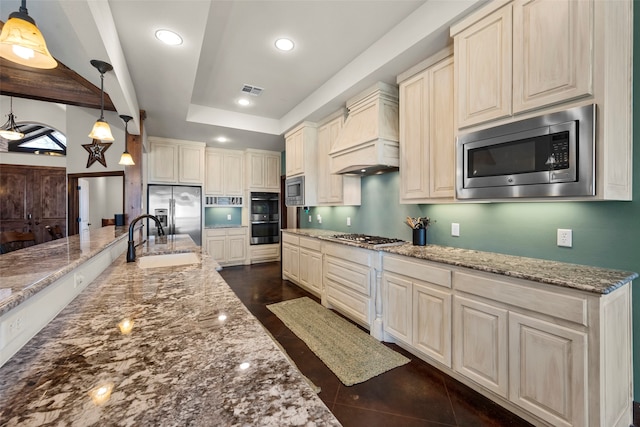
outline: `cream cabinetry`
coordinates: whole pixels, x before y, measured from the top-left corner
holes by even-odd
[[[456,52],[458,95],[458,124],[460,128],[503,117],[592,94],[593,84],[591,70],[593,66],[592,46],[593,40],[593,1],[555,0],[516,0],[471,23],[461,31],[457,32],[464,24],[452,28]],[[492,8],[505,2],[495,2],[488,7]]]
[[[283,279],[287,279],[299,284],[299,236],[284,232],[282,234],[282,269]]]
[[[243,151],[206,148],[205,157],[205,181],[204,186],[205,194],[217,196],[242,196],[244,187],[244,156]]]
[[[267,262],[276,261],[280,261],[281,257],[281,249],[280,244],[262,244],[258,245],[249,245],[249,255],[251,264]]]
[[[372,328],[376,319],[376,294],[377,286],[375,268],[379,265],[378,252],[334,243],[325,242],[323,248],[323,282],[324,290],[322,298],[323,305],[337,310],[357,323],[370,329]]]
[[[206,252],[210,255],[222,266],[239,265],[245,264],[247,256],[247,230],[244,226],[237,228],[228,228],[206,229]]]
[[[166,183],[203,184],[205,179],[205,143],[150,137],[149,140],[150,147],[148,177],[150,183]]]
[[[303,175],[315,179],[317,168],[316,164],[317,162],[317,129],[315,123],[304,122],[285,134],[286,162],[286,176],[289,177]]]
[[[317,295],[321,295],[322,291],[322,263],[323,257],[321,251],[321,241],[311,238],[301,236],[299,242],[299,281],[301,285]]]
[[[245,151],[245,164],[246,178],[245,182],[247,189],[252,190],[275,192],[280,192],[281,162],[281,154],[277,152],[267,151],[261,150],[249,149]]]
[[[323,258],[322,251],[322,242],[318,239],[302,236],[296,236],[289,233],[283,232],[282,258],[283,270],[283,278],[290,280],[317,296],[322,295],[322,262]]]
[[[490,274],[463,270],[454,274],[453,335],[454,371],[514,406],[506,406],[541,425],[558,426],[627,426],[631,420],[631,372],[630,290],[629,285],[610,294],[603,295],[553,288],[536,283]],[[613,341],[607,343],[610,333]]]
[[[452,308],[451,281],[452,275],[451,270],[423,261],[414,261],[405,257],[385,255],[383,259],[383,273],[382,282],[383,320],[385,339],[393,338],[406,344],[423,355],[447,367],[451,367],[451,312]]]
[[[358,176],[354,176],[334,174],[330,173],[330,158],[329,154],[333,146],[344,123],[344,111],[340,111],[336,114],[331,116],[318,126],[317,131],[317,206],[327,205],[331,206],[352,205],[360,205],[361,201],[361,178]]]
[[[420,203],[453,201],[455,193],[455,175],[454,72],[452,50],[448,49],[439,53],[398,77],[399,82],[400,110],[400,203]],[[416,68],[423,70],[415,74]]]
[[[577,106],[596,104],[596,196],[584,200],[632,200],[632,78],[633,2],[629,0],[610,2],[590,0],[495,0],[452,26],[450,32],[454,39],[457,124],[458,132],[465,132],[516,121]]]

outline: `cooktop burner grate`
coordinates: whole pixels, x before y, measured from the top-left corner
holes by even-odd
[[[342,234],[331,236],[334,238],[339,240],[348,241],[369,245],[373,247],[377,247],[396,246],[401,245],[407,243],[400,239],[366,235],[364,234],[358,234],[352,233],[350,234]]]

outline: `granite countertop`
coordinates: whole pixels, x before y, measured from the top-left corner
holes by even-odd
[[[492,273],[600,294],[607,294],[638,277],[638,273],[576,264],[465,249],[435,245],[416,246],[408,242],[403,245],[377,248],[375,249],[383,252],[411,257]],[[372,250],[371,246],[354,242],[349,242],[333,239],[332,235],[344,233],[329,230],[313,229],[283,229],[283,231]]]
[[[88,239],[82,239],[80,235],[76,235],[51,241],[9,253],[0,255],[0,316],[7,312],[102,251],[109,248],[128,237],[128,227],[105,226],[91,231]]]
[[[134,263],[127,263],[125,253],[118,258],[50,323],[0,369],[0,425],[180,425],[271,426],[294,425],[340,425],[335,418],[257,320],[250,313],[216,271],[217,263],[193,244],[191,249],[199,255],[201,264],[149,269],[141,269]],[[187,250],[185,240],[175,239],[170,248],[148,243],[137,255]]]

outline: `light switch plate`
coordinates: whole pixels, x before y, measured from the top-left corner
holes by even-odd
[[[459,237],[460,235],[460,224],[458,223],[452,223],[451,226],[451,235],[455,237]]]

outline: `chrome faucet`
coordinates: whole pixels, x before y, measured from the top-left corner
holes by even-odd
[[[144,218],[149,218],[154,220],[158,229],[158,236],[164,236],[165,234],[164,230],[160,221],[156,216],[148,214],[142,214],[132,220],[129,226],[128,244],[127,257],[127,262],[135,262],[135,258],[136,258],[134,242],[133,232],[135,224],[140,220]]]

